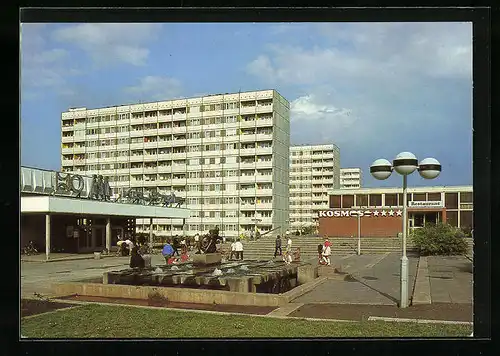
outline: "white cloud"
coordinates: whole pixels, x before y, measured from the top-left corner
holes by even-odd
[[[87,23],[67,26],[58,29],[52,34],[55,40],[75,45],[83,50],[98,64],[108,64],[118,61],[137,66],[144,65],[149,55],[148,43],[157,38],[158,33],[161,28],[161,24],[121,24],[117,23],[109,24],[94,24]]]
[[[33,90],[37,89],[49,88],[58,92],[66,82],[67,77],[80,74],[79,70],[71,66],[71,64],[68,60],[69,54],[65,49],[57,48],[49,48],[46,39],[46,26],[38,24],[24,24],[21,28],[21,80],[24,88],[23,95],[26,98],[35,98],[36,94]]]
[[[248,72],[270,83],[283,84],[304,84],[323,83],[339,80],[379,80],[400,82],[412,77],[449,78],[459,78],[472,79],[472,25],[468,23],[394,23],[324,24],[315,25],[319,38],[316,42],[322,45],[309,48],[279,44],[271,46],[266,54],[261,54],[247,66]]]
[[[132,95],[133,97],[144,101],[149,100],[166,100],[178,97],[181,91],[182,84],[177,79],[168,77],[156,76],[148,76],[140,79],[139,85],[124,88],[125,92]]]
[[[312,120],[310,119],[339,118],[345,119],[351,117],[351,110],[343,108],[341,109],[337,108],[332,105],[322,104],[318,103],[314,95],[308,95],[297,98],[290,103],[290,107],[292,114],[292,119],[296,120],[301,119]]]

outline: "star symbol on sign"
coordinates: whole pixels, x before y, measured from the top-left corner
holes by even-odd
[[[394,216],[394,211],[392,210],[389,211],[389,216]]]
[[[375,216],[379,216],[379,211],[374,211],[373,214]]]
[[[386,211],[384,210],[381,212],[382,216],[387,216]]]
[[[402,211],[400,210],[399,209],[396,213],[397,216],[402,216]]]

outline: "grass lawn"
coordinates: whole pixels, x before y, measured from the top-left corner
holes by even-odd
[[[258,337],[262,338],[277,337],[422,337],[452,337],[468,336],[472,331],[472,326],[369,321],[357,323],[329,322],[268,318],[231,315],[220,315],[144,308],[95,305],[90,304],[53,313],[43,314],[21,320],[21,335],[30,338],[194,338],[237,338]]]

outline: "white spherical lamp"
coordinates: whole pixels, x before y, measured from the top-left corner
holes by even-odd
[[[409,152],[400,152],[393,161],[393,165],[394,169],[398,173],[402,175],[408,175],[414,172],[418,167],[418,161],[415,155]]]
[[[438,177],[441,172],[442,167],[438,160],[437,160],[433,158],[424,158],[419,164],[419,174],[425,179],[433,179],[437,177]]]
[[[384,180],[388,178],[391,174],[392,172],[392,166],[390,162],[388,160],[384,159],[376,159],[378,160],[374,161],[370,167],[370,172],[372,176],[378,180]]]

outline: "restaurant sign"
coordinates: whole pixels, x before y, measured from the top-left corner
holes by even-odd
[[[414,208],[420,207],[423,208],[440,208],[444,207],[444,205],[442,201],[409,201],[408,204],[409,207]]]
[[[323,210],[318,212],[318,217],[373,217],[398,217],[402,216],[402,210],[397,210],[389,209],[391,210],[384,209],[382,210]]]

